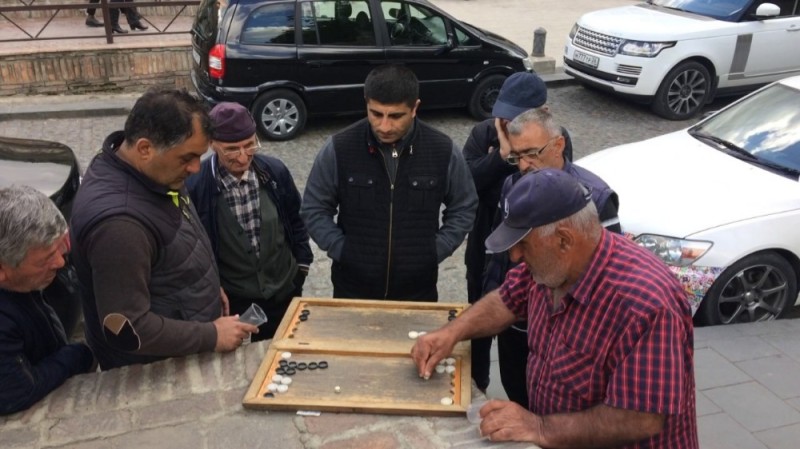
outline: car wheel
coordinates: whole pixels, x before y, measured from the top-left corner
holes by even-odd
[[[271,140],[279,141],[292,139],[302,130],[306,122],[307,116],[306,106],[300,96],[290,90],[280,89],[266,92],[257,98],[252,107],[252,114],[261,133]]]
[[[479,120],[484,120],[492,118],[492,109],[497,98],[502,85],[506,78],[504,75],[491,75],[480,81],[473,92],[468,107],[470,114]]]
[[[686,61],[677,66],[666,75],[659,88],[652,104],[652,110],[658,115],[671,120],[683,120],[691,118],[699,112],[708,99],[711,92],[711,77],[706,67],[695,61]]]
[[[773,320],[782,316],[786,311],[791,309],[797,296],[797,281],[794,269],[785,259],[774,253],[765,252],[751,255],[742,259],[724,270],[708,291],[700,307],[700,312],[705,325],[729,324]]]

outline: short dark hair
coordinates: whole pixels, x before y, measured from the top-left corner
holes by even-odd
[[[131,110],[124,127],[126,143],[131,144],[141,138],[146,138],[151,141],[158,151],[165,151],[183,142],[193,135],[193,120],[196,116],[200,121],[201,128],[204,134],[210,138],[213,134],[213,126],[208,114],[206,106],[198,99],[189,94],[185,89],[169,89],[157,87],[150,89],[138,99]]]
[[[368,75],[365,82],[364,91],[366,100],[374,100],[383,104],[395,104],[404,103],[412,108],[419,98],[419,85],[417,77],[412,70],[405,66],[394,64],[380,66],[372,70]]]

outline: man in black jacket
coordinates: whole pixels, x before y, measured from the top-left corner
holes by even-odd
[[[260,327],[260,332],[252,337],[253,341],[272,338],[293,297],[302,295],[302,288],[313,257],[306,228],[299,215],[301,198],[288,168],[276,158],[257,153],[263,150],[256,135],[256,125],[248,110],[239,104],[224,102],[214,107],[210,113],[214,129],[211,146],[215,154],[202,163],[200,172],[187,180],[187,187],[211,242],[220,272],[221,285],[228,297],[232,314],[241,314],[253,303],[258,304],[266,313],[268,321]]]
[[[87,345],[81,343],[69,344],[61,323],[53,310],[45,300],[44,290],[54,279],[58,270],[65,265],[65,258],[70,246],[66,221],[53,203],[43,194],[29,187],[11,186],[0,191],[0,414],[9,414],[27,409],[58,387],[71,376],[89,371],[93,364],[93,356]]]
[[[396,64],[374,68],[367,77],[364,87],[367,117],[332,136],[317,155],[308,178],[301,213],[315,242],[333,259],[331,274],[335,297],[346,298],[433,301],[438,299],[437,283],[438,265],[462,243],[473,222],[477,199],[466,164],[451,138],[415,117],[420,103],[418,79],[410,69]]]

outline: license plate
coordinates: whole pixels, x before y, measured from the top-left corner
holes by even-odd
[[[199,53],[196,49],[193,48],[192,51],[192,56],[196,65],[200,66],[201,57]]]
[[[597,68],[599,64],[599,57],[587,54],[577,50],[575,50],[573,55],[573,59],[577,62],[587,65],[593,68]]]

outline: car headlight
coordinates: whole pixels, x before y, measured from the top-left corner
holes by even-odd
[[[523,65],[526,71],[529,72],[533,72],[533,62],[531,61],[531,57],[527,57],[522,59]]]
[[[653,58],[658,55],[663,49],[673,47],[677,42],[652,42],[630,41],[624,41],[620,47],[619,52],[621,54],[632,56]]]
[[[687,266],[693,263],[701,257],[712,247],[713,243],[706,241],[689,240],[657,235],[647,234],[643,234],[636,237],[633,241],[652,252],[667,264],[680,267]]]
[[[577,33],[579,28],[578,24],[576,23],[575,23],[569,33],[569,39],[572,40]]]

